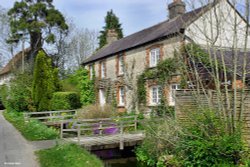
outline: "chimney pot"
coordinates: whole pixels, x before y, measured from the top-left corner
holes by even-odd
[[[169,15],[169,19],[172,19],[185,13],[186,11],[185,7],[186,7],[185,3],[181,0],[173,0],[173,2],[172,3],[168,5]]]
[[[118,34],[115,29],[109,29],[107,32],[107,45],[112,44],[110,43],[114,43],[113,42],[118,40]]]

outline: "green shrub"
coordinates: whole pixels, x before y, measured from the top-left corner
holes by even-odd
[[[58,131],[56,129],[52,128],[48,128],[47,126],[36,120],[32,120],[27,122],[25,122],[24,118],[23,113],[19,112],[11,112],[5,111],[4,113],[4,117],[16,127],[22,134],[27,140],[43,140],[56,139],[59,135]]]
[[[52,94],[60,89],[59,81],[58,76],[58,70],[53,68],[52,65],[51,59],[43,52],[45,51],[39,51],[36,57],[36,59],[34,69],[32,88],[32,95],[36,111],[41,111],[50,110],[50,101],[52,97]]]
[[[0,102],[6,109],[8,102],[7,98],[8,94],[8,89],[7,85],[3,85],[1,86],[0,87]]]
[[[3,87],[4,94],[6,94],[4,98],[3,96],[5,107],[12,111],[22,112],[25,111],[33,111],[33,104],[31,92],[32,82],[32,75],[27,72],[23,72],[25,73],[19,74],[19,73],[14,76],[10,83],[10,85],[7,89],[7,87]]]
[[[90,80],[89,77],[89,71],[85,69],[79,69],[76,73],[77,76],[79,81],[79,85],[81,98],[81,103],[85,106],[92,104],[95,102],[95,97],[96,99],[95,92],[95,82],[93,78],[93,80]],[[94,78],[94,76],[92,77]]]
[[[215,111],[203,108],[188,114],[189,121],[180,122],[174,121],[170,116],[169,120],[165,117],[163,121],[158,120],[144,125],[146,132],[146,137],[141,145],[136,150],[137,159],[146,163],[150,166],[192,166],[202,166],[206,167],[215,166],[237,166],[243,162],[248,152],[245,144],[242,139],[241,128],[237,129],[235,133],[229,133],[225,127],[226,123],[223,119],[219,119]]]
[[[89,71],[85,69],[81,68],[80,68],[73,73],[74,74],[69,75],[66,79],[62,80],[62,86],[64,91],[71,91],[76,92],[80,94],[80,100],[82,104],[82,105],[86,106],[94,103],[95,101],[95,80],[95,76],[93,76],[93,80],[90,80],[89,75]]]
[[[89,106],[84,106],[82,109],[78,110],[77,114],[77,118],[80,119],[91,119],[102,118],[106,118],[115,117],[119,115],[120,113],[116,112],[118,111],[113,110],[113,107],[109,105],[102,106],[102,107],[98,105],[87,105]]]
[[[39,156],[39,161],[41,165],[41,167],[102,167],[104,166],[101,161],[95,156],[90,154],[90,153],[83,149],[79,146],[72,144],[67,144],[63,145],[60,145],[50,149],[45,150],[41,150],[37,152],[38,158]]]
[[[51,109],[54,110],[61,110],[76,109],[81,107],[80,98],[79,94],[78,94],[75,92],[55,92],[51,100]]]

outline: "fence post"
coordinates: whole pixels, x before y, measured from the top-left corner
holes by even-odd
[[[80,129],[80,125],[77,125],[77,133],[78,143],[80,146],[80,137],[81,133]]]
[[[102,135],[102,129],[103,125],[102,127],[102,121],[100,121],[99,124],[99,135]]]
[[[28,114],[26,113],[24,113],[24,116],[25,122],[28,122]]]
[[[61,128],[60,126],[61,130],[60,138],[62,139],[63,137],[63,124],[64,126],[63,121],[61,121],[61,126],[60,124]]]
[[[137,128],[137,116],[135,115],[134,119],[135,123],[134,121],[135,130],[136,132]]]
[[[124,145],[123,134],[123,129],[124,131],[123,127],[123,123],[121,120],[120,125],[120,150],[123,150],[124,149]]]

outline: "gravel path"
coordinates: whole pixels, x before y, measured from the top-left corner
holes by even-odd
[[[9,122],[5,120],[2,114],[3,111],[0,111],[0,167],[39,167],[38,162],[37,164],[36,158],[34,154],[34,150],[33,146],[26,141],[23,137]]]

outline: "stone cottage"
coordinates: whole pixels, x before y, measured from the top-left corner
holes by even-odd
[[[246,28],[248,24],[245,20],[229,1],[225,0],[218,0],[196,9],[186,12],[186,6],[184,2],[180,0],[175,0],[168,6],[169,14],[169,19],[153,26],[118,40],[115,30],[109,30],[107,39],[108,44],[83,62],[82,65],[90,71],[90,77],[92,80],[94,73],[96,78],[97,96],[97,102],[101,105],[108,103],[115,99],[117,106],[120,111],[128,110],[129,111],[138,106],[137,97],[137,77],[142,74],[145,69],[150,68],[155,68],[158,63],[162,60],[174,57],[174,53],[179,51],[181,47],[187,43],[195,43],[201,46],[206,46],[211,43],[215,46],[222,48],[230,48],[235,44],[231,37],[237,32],[239,39],[243,39],[246,33]],[[147,100],[146,107],[150,108],[158,105],[161,99],[161,87],[155,82],[146,82],[145,86],[146,88]],[[172,76],[167,88],[167,100],[169,106],[175,106],[174,94],[175,90],[180,89],[180,76],[177,74]],[[244,44],[243,40],[237,42],[237,48],[243,48]],[[235,22],[238,23],[235,31]],[[250,42],[248,42],[248,48],[250,48]],[[214,36],[216,31],[216,41]]]
[[[24,49],[24,51],[21,51],[19,52],[15,55],[13,57],[0,71],[0,85],[8,84],[9,82],[13,77],[15,72],[21,71],[24,65],[26,69],[27,63],[28,62],[30,58],[29,57],[31,51],[30,48],[26,48],[28,49]]]

